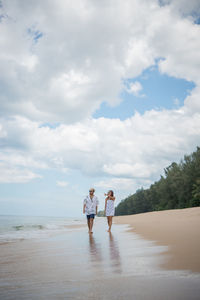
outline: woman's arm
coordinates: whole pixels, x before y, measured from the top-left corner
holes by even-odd
[[[105,212],[106,210],[108,197],[106,197],[105,202]]]

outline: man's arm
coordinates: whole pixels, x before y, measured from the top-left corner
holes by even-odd
[[[84,202],[83,209],[83,214],[85,214],[85,212],[86,204]]]

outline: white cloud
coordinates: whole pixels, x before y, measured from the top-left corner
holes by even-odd
[[[183,109],[185,110],[187,114],[191,114],[191,118],[193,114],[198,113],[200,112],[200,86],[197,86],[192,92],[190,95],[189,94],[185,100],[185,104]]]
[[[96,183],[95,184],[96,187],[98,187],[102,188],[106,190],[112,189],[117,190],[134,190],[135,186],[134,185],[134,180],[129,178],[111,178],[113,179],[103,180]]]
[[[13,165],[5,164],[4,162],[0,162],[0,183],[26,183],[36,178],[42,178],[42,176],[31,171],[27,169],[18,168],[11,166]]]
[[[177,98],[176,97],[173,101],[174,105],[178,107],[180,104],[180,100]]]
[[[178,77],[193,81],[199,86],[200,39],[199,41],[200,27],[194,24],[190,17],[190,13],[197,9],[197,1],[163,1],[166,5],[160,6],[158,1],[154,0],[118,1],[114,3],[106,2],[102,5],[97,1],[77,0],[75,5],[71,2],[61,1],[57,3],[46,1],[29,1],[29,3],[8,0],[3,2],[0,32],[0,62],[1,66],[0,79],[3,87],[1,91],[1,116],[21,115],[36,120],[70,123],[87,119],[99,107],[102,102],[106,102],[112,105],[116,105],[121,101],[120,93],[123,88],[123,80],[139,76],[143,70],[155,64],[156,59],[162,58],[159,63],[160,71]],[[129,91],[137,93],[139,87],[133,85]],[[182,13],[178,13],[181,7],[184,11],[184,18]]]
[[[0,154],[0,161],[2,161],[7,164],[10,164],[11,166],[27,168],[38,169],[47,169],[48,167],[48,165],[43,161],[35,159],[33,154],[31,153],[26,153],[26,155],[24,155],[25,151],[25,148],[23,151],[21,150],[18,151],[17,149],[5,149],[5,151],[2,150],[4,149],[1,149]]]
[[[193,114],[187,113],[182,108],[177,110],[149,111],[142,115],[137,113],[131,118],[124,121],[117,119],[89,119],[84,122],[71,125],[61,125],[56,128],[41,127],[39,123],[28,120],[20,117],[2,122],[2,128],[6,131],[6,136],[0,140],[6,145],[1,151],[1,158],[7,161],[9,160],[16,166],[28,167],[32,169],[39,168],[40,161],[44,162],[41,168],[56,168],[62,171],[65,169],[77,169],[83,173],[92,176],[103,176],[135,179],[140,185],[142,180],[154,180],[158,178],[164,167],[171,163],[172,160],[179,160],[184,154],[193,151],[200,142],[200,113]],[[5,156],[9,149],[9,155]],[[17,152],[20,151],[21,157]],[[17,140],[20,135],[20,141]]]
[[[161,3],[164,5],[169,5],[170,3],[171,9],[177,13],[179,13],[184,16],[189,16],[195,18],[195,14],[199,14],[200,13],[200,9],[199,0],[189,0],[191,1],[183,0],[160,0],[160,4]]]
[[[69,183],[65,181],[58,181],[56,182],[57,186],[61,187],[65,187],[68,186]]]
[[[5,17],[1,18],[0,35],[1,94],[0,103],[1,110],[0,139],[1,180],[5,182],[26,182],[36,177],[39,169],[56,168],[62,171],[74,169],[91,176],[105,176],[108,180],[100,180],[99,185],[115,186],[119,184],[127,188],[131,186],[137,187],[158,178],[161,170],[173,160],[179,160],[184,154],[193,151],[200,142],[200,83],[199,79],[200,47],[200,27],[194,23],[190,14],[197,6],[197,1],[168,1],[169,4],[162,6],[155,0],[116,1],[114,5],[109,2],[82,0],[74,2],[58,1],[20,1],[3,1],[3,13]],[[147,68],[155,64],[156,59],[161,73],[193,81],[197,86],[185,100],[184,106],[177,110],[148,111],[142,115],[138,113],[123,122],[118,119],[92,119],[92,114],[104,101],[114,106],[121,102],[120,93],[124,87],[123,82],[132,78],[133,82],[128,88],[129,92],[139,96],[143,86],[133,79]],[[47,122],[59,122],[59,126],[52,128],[43,125]],[[41,32],[41,38],[36,38]]]
[[[136,96],[143,96],[145,95],[141,95],[140,92],[142,90],[142,86],[140,82],[136,81],[134,82],[129,84],[127,88],[126,89],[127,92]]]
[[[142,162],[137,163],[136,161],[134,164],[124,163],[119,163],[108,165],[104,165],[103,168],[104,172],[111,175],[116,176],[123,176],[123,175],[132,177],[133,178],[148,178],[152,173],[152,167],[147,169],[147,166],[144,164],[143,166]]]

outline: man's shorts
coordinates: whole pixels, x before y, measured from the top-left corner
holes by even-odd
[[[95,214],[89,214],[91,215],[87,215],[87,218],[88,220],[92,218],[93,220],[95,218]]]

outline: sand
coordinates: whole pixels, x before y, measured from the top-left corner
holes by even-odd
[[[162,264],[163,268],[174,270],[189,270],[193,272],[200,272],[200,207],[194,207],[196,208],[191,208],[175,210],[159,211],[134,215],[123,216],[115,217],[114,220],[116,224],[128,224],[131,226],[131,230],[140,235],[146,239],[155,241],[159,245],[164,245],[169,246],[168,250],[165,254],[168,258]]]
[[[57,299],[106,300],[167,300],[171,299],[182,300],[198,300],[200,292],[200,273],[193,273],[180,270],[176,271],[163,269],[159,267],[160,262],[165,261],[165,257],[159,254],[167,247],[154,244],[154,242],[143,239],[140,235],[127,231],[127,226],[113,224],[112,234],[108,234],[106,218],[95,218],[93,234],[89,236],[86,221],[84,226],[70,226],[70,230],[52,233],[44,236],[1,244],[0,249],[0,299],[7,300],[53,300]],[[157,220],[156,216],[161,213],[153,213],[134,216],[128,216],[129,220],[133,220],[134,227],[141,228],[143,222],[143,230],[150,235],[152,226],[147,226],[146,219],[152,224]],[[171,212],[162,212],[163,216],[157,226],[162,234],[164,224]],[[127,217],[113,218],[118,222],[127,222]],[[197,210],[191,210],[191,220],[193,220]],[[177,227],[181,226],[177,220]]]

